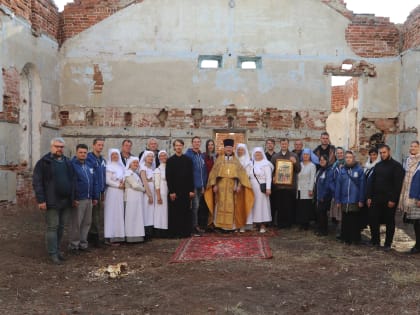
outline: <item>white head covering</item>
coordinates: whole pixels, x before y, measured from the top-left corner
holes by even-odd
[[[273,164],[269,161],[268,160],[264,152],[264,149],[261,147],[257,147],[253,149],[252,154],[252,158],[255,170],[263,167],[267,165],[270,167],[271,171],[275,170]],[[256,161],[255,156],[255,154],[258,152],[262,153],[263,159],[260,161]]]
[[[124,179],[125,167],[122,161],[121,157],[120,150],[115,148],[111,148],[108,152],[108,161],[106,167],[107,171],[110,171],[114,173],[117,180],[121,180]],[[112,161],[111,156],[113,153],[117,153],[118,157],[118,161],[114,162]]]
[[[160,157],[161,153],[165,153],[168,158],[168,153],[164,150],[160,150],[158,153],[158,157],[160,161]]]
[[[239,143],[236,148],[236,155],[238,158],[242,166],[245,168],[251,163],[251,161],[248,149],[247,148],[246,144],[242,143]],[[239,148],[243,148],[245,150],[245,154],[243,156],[239,157],[238,154],[238,150]]]
[[[153,161],[155,161],[155,158],[154,160],[155,155],[153,151],[146,150],[143,154],[140,161],[140,167],[141,169],[144,165],[145,167],[145,159],[148,155],[152,155],[153,157]],[[152,170],[153,168],[153,164],[155,163],[152,163]]]
[[[132,175],[134,172],[130,167],[131,163],[135,161],[139,161],[139,158],[134,156],[130,156],[127,161],[126,164],[125,170],[126,169],[125,173],[125,177]]]

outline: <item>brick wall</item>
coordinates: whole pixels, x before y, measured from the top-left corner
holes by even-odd
[[[16,15],[22,17],[30,23],[32,27],[34,35],[38,36],[42,33],[46,34],[53,38],[57,39],[59,24],[59,12],[53,0],[0,0],[0,3],[11,9]]]
[[[179,129],[202,128],[209,128],[213,129],[224,128],[238,128],[252,130],[263,128],[275,130],[282,130],[297,129],[301,128],[313,130],[325,130],[325,123],[329,112],[319,111],[302,111],[283,110],[276,108],[252,109],[237,109],[235,116],[230,122],[227,116],[225,109],[203,110],[202,118],[198,124],[195,120],[191,110],[171,109],[167,111],[161,109],[145,108],[141,108],[137,107],[135,111],[129,107],[118,106],[102,108],[90,108],[75,106],[63,106],[60,108],[61,126],[124,127],[128,126],[136,128],[174,128]],[[165,118],[160,121],[158,117],[163,110],[166,113]],[[129,112],[131,119],[128,123],[126,119]]]
[[[345,32],[345,37],[348,43],[354,52],[361,57],[374,58],[397,56],[400,52],[400,32],[396,25],[390,22],[388,18],[382,17],[378,17],[371,15],[362,15],[358,14],[353,17],[351,22]]]
[[[72,37],[103,20],[121,9],[126,7],[131,4],[141,2],[144,0],[74,0],[74,2],[66,5],[61,15],[60,27],[59,42],[62,43],[67,39]]]
[[[332,86],[331,102],[331,106],[332,112],[340,112],[349,105],[349,99],[352,98],[357,101],[358,97],[358,82],[357,78],[352,78],[345,83],[345,85],[337,86]]]
[[[13,123],[19,123],[19,102],[20,96],[19,92],[20,84],[20,79],[19,72],[13,67],[6,69],[2,68],[3,81],[4,85],[3,104],[3,112],[0,112],[0,120],[2,120]]]
[[[403,49],[404,51],[413,48],[420,46],[420,5],[411,12],[411,13],[404,24],[403,28],[404,32],[404,40]]]

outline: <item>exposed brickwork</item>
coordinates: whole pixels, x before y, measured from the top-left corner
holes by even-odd
[[[352,97],[356,101],[358,98],[358,82],[357,78],[352,78],[345,83],[345,85],[339,86],[332,86],[331,103],[331,108],[332,112],[340,112],[349,105],[349,101]]]
[[[420,5],[415,9],[413,10],[407,19],[407,20],[404,24],[404,42],[403,49],[404,51],[413,48],[420,46]]]
[[[58,34],[59,22],[59,14],[58,9],[55,4],[53,0],[0,0],[0,4],[2,4],[11,9],[16,15],[21,17],[28,21],[32,26],[33,31],[34,35],[38,35],[44,33],[48,35],[53,38],[57,39]]]
[[[377,17],[373,15],[354,15],[351,23],[346,30],[345,37],[348,43],[354,52],[361,57],[374,58],[393,56],[397,56],[400,52],[400,32],[396,25],[390,22],[389,18],[381,17]]]
[[[53,0],[31,0],[31,7],[32,11],[31,16],[31,21],[32,27],[35,32],[40,33],[44,32],[54,38],[57,39],[59,31],[58,32],[59,24],[59,16],[58,9],[55,4]]]
[[[103,20],[123,8],[134,3],[142,2],[144,0],[76,0],[72,3],[68,3],[64,9],[61,16],[59,41],[62,43],[67,39],[72,37]]]
[[[33,191],[32,184],[32,172],[28,171],[21,171],[17,173],[16,196],[16,201],[17,205],[24,206],[32,204],[34,204],[36,199]]]
[[[20,77],[18,71],[13,67],[6,69],[2,68],[2,72],[4,85],[3,104],[3,112],[0,112],[0,119],[8,122],[15,123],[19,123],[19,107],[20,91]]]
[[[104,83],[102,73],[100,69],[98,64],[94,64],[94,68],[93,81],[94,79],[93,93],[101,93],[103,88]]]
[[[135,128],[159,127],[185,129],[198,127],[190,110],[168,109],[167,116],[162,124],[158,117],[161,109],[140,109],[133,112],[133,108],[125,107],[88,108],[72,106],[63,106],[60,113],[64,113],[61,119],[62,125],[71,126],[116,127],[123,127],[127,126],[126,116],[129,111],[131,115],[131,126]],[[277,108],[267,108],[263,109],[237,109],[237,113],[233,120],[231,125],[224,109],[218,109],[211,112],[204,110],[202,119],[199,128],[240,128],[252,130],[263,128],[267,128],[275,130],[287,130],[295,128],[296,112],[299,119],[298,124],[298,128],[318,130],[324,130],[327,117],[329,113],[321,111],[303,111],[281,110]],[[85,114],[89,112],[88,118],[81,120],[72,119],[72,117],[86,117],[86,115],[80,115],[81,110]]]

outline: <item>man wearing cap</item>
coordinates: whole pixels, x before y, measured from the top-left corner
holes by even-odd
[[[233,153],[234,140],[230,139],[224,139],[224,154],[221,154],[216,161],[209,175],[207,186],[205,193],[205,199],[210,212],[209,217],[209,224],[214,224],[215,228],[220,228],[224,230],[233,230],[238,229],[246,225],[246,220],[252,208],[254,201],[254,196],[250,182],[245,170]]]

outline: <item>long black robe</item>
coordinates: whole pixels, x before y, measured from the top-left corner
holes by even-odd
[[[184,155],[178,156],[176,154],[167,159],[166,170],[166,178],[168,186],[168,227],[169,237],[188,237],[191,235],[192,227],[192,223],[191,200],[189,194],[190,192],[194,192],[193,173],[193,167],[191,159]],[[169,197],[171,193],[176,193],[177,197],[175,201],[172,201]]]

